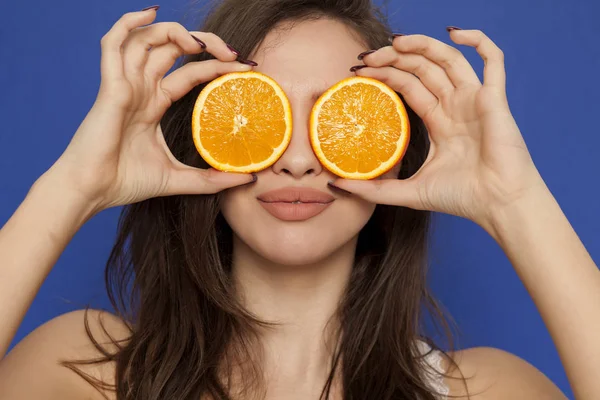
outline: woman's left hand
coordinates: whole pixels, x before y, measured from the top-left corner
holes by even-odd
[[[545,185],[534,164],[518,127],[509,109],[506,95],[504,53],[480,30],[450,30],[450,37],[455,43],[475,47],[485,63],[483,85],[467,60],[459,50],[442,42],[423,35],[397,36],[391,45],[365,56],[363,62],[368,66],[355,71],[358,75],[375,78],[383,82],[402,95],[407,103],[424,122],[429,134],[431,145],[427,159],[419,171],[407,180],[379,179],[363,181],[358,180],[336,179],[335,185],[374,203],[404,206],[415,209],[437,211],[467,218],[483,226],[489,225],[492,214],[499,209],[515,202]]]

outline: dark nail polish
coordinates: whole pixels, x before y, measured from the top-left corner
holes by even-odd
[[[257,181],[257,175],[255,173],[251,173],[253,179],[245,183],[238,185],[238,187],[242,187],[252,185]]]
[[[241,63],[253,66],[257,66],[259,65],[255,62],[251,60],[238,59],[237,61]]]
[[[461,28],[454,26],[450,26],[446,27],[446,29],[449,33],[450,32],[454,30],[462,30]]]
[[[389,43],[392,44],[395,38],[397,37],[406,36],[405,34],[401,33],[393,33],[391,37],[388,38]]]
[[[227,43],[227,48],[234,54],[237,56],[239,55],[239,52],[231,46],[228,44]]]
[[[361,60],[367,55],[374,53],[377,50],[369,50],[364,52],[363,52],[358,55],[357,59],[360,60]]]
[[[152,9],[154,9],[156,11],[161,7],[158,5],[152,5],[154,6],[150,6],[143,9],[140,11],[146,11]]]
[[[367,65],[358,65],[354,66],[350,68],[350,72],[354,72],[360,69],[367,67]]]
[[[352,194],[352,193],[346,190],[340,188],[336,186],[335,187],[334,181],[328,181],[328,183],[327,183],[329,187],[347,194]]]
[[[206,49],[207,47],[205,43],[204,42],[193,35],[191,35],[194,40],[200,45],[202,49]]]

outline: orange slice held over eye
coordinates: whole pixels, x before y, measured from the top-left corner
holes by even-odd
[[[290,104],[283,90],[272,78],[254,71],[226,74],[210,82],[200,93],[194,106],[192,117],[192,132],[195,145],[202,158],[214,168],[223,171],[249,173],[262,170],[274,164],[287,148],[291,139],[292,129],[292,117]],[[410,126],[406,110],[399,96],[385,84],[375,79],[358,76],[344,79],[326,91],[314,104],[310,117],[310,142],[314,152],[324,167],[340,177],[354,179],[372,179],[388,171],[404,156],[409,142]]]
[[[310,141],[314,152],[322,164],[333,173],[343,178],[356,179],[371,179],[381,175],[390,170],[404,155],[408,146],[410,137],[410,125],[406,109],[399,96],[390,88],[380,81],[370,78],[357,76],[342,80],[322,94],[313,107],[310,118]]]
[[[205,86],[196,100],[192,115],[192,133],[195,146],[204,160],[214,168],[222,171],[246,173],[259,171],[272,165],[283,153],[291,141],[292,119],[290,103],[283,90],[272,78],[254,71],[230,73],[219,77]]]

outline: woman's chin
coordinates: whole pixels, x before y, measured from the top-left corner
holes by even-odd
[[[297,266],[317,264],[325,259],[335,251],[335,247],[324,243],[318,244],[305,241],[302,243],[287,242],[282,240],[258,246],[252,250],[257,253],[263,258],[268,260],[273,263],[288,266]]]
[[[260,237],[253,235],[246,237],[238,237],[239,243],[234,244],[234,247],[241,245],[238,249],[240,257],[247,258],[255,258],[267,260],[267,264],[271,263],[276,265],[291,266],[307,266],[319,264],[330,257],[339,250],[349,238],[345,238],[345,240],[332,240],[332,237],[323,237],[313,234],[311,238],[303,235],[261,235]]]

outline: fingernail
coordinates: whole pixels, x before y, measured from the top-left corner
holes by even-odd
[[[255,62],[251,60],[238,59],[237,61],[241,63],[253,66],[257,66],[259,65]]]
[[[350,72],[354,72],[360,69],[367,67],[367,65],[356,65],[350,68]]]
[[[255,173],[251,173],[253,179],[245,183],[238,185],[240,187],[254,184],[257,180],[257,175]]]
[[[156,11],[161,7],[158,5],[152,5],[154,6],[150,6],[143,9],[140,11],[146,11],[152,9],[154,9]]]
[[[330,188],[333,188],[347,194],[352,194],[352,193],[348,191],[343,189],[336,186],[335,187],[334,181],[328,181],[328,183],[327,183]]]
[[[205,43],[203,41],[191,34],[192,38],[200,45],[202,49],[206,49],[207,47]]]
[[[388,38],[388,41],[391,43],[393,43],[393,40],[397,37],[406,36],[405,34],[401,33],[392,33],[392,36]]]
[[[364,52],[363,52],[358,55],[357,59],[360,60],[361,60],[367,55],[374,53],[377,50],[369,50]]]
[[[227,43],[227,48],[234,54],[237,56],[239,56],[239,52],[231,46],[228,44]]]
[[[446,29],[449,33],[450,32],[454,30],[461,30],[463,29],[455,26],[447,26]]]

